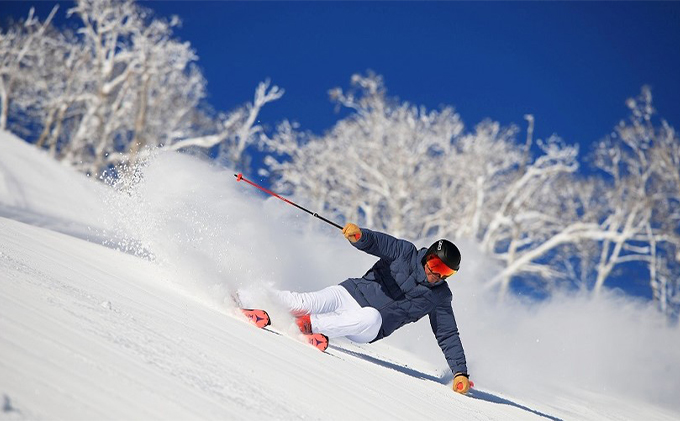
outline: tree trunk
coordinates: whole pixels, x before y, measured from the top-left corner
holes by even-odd
[[[145,129],[148,104],[148,93],[150,81],[150,77],[145,74],[143,87],[140,96],[140,103],[135,124],[134,138],[131,143],[129,151],[129,158],[130,162],[133,162],[141,148],[145,146],[145,140],[144,133]]]
[[[6,84],[4,76],[0,77],[0,130],[6,130],[7,126],[9,107],[10,100],[9,99],[9,90]]]
[[[36,143],[36,148],[42,149],[44,145],[51,130],[50,130],[54,122],[54,117],[56,112],[56,108],[51,108],[48,113],[46,118],[44,121],[44,126],[42,131]]]

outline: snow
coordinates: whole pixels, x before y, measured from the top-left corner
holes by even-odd
[[[240,288],[248,300],[265,303],[269,286],[302,290],[317,289],[363,273],[374,259],[353,250],[337,232],[275,200],[267,200],[235,181],[231,172],[183,155],[168,152],[154,159],[143,171],[138,183],[113,189],[73,171],[5,132],[0,135],[0,370],[1,419],[466,419],[479,420],[580,419],[679,419],[680,337],[677,327],[668,327],[647,304],[611,292],[600,302],[577,295],[558,296],[545,303],[494,302],[480,285],[497,271],[471,243],[460,243],[467,265],[452,283],[454,305],[475,389],[466,397],[450,391],[450,376],[426,320],[407,327],[378,343],[363,346],[339,339],[325,354],[296,340],[290,317],[272,305],[275,332],[259,331],[237,316],[229,295]]]
[[[44,227],[76,236],[87,237],[92,232],[87,227],[103,227],[109,224],[105,219],[107,214],[102,204],[102,199],[107,192],[104,186],[92,182],[73,169],[56,161],[43,152],[39,152],[32,146],[5,132],[0,132],[0,208],[3,216],[30,224]]]

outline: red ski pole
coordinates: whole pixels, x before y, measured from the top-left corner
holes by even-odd
[[[242,173],[234,174],[238,182],[239,181],[244,181],[249,184],[263,191],[268,194],[273,196],[315,217],[320,219],[325,222],[341,230],[344,228],[338,224],[331,221],[319,215],[315,212],[313,212],[283,197],[253,182],[245,178]]]

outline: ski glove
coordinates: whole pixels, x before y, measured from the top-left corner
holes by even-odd
[[[463,373],[457,373],[454,378],[453,385],[453,390],[458,393],[465,394],[469,391],[471,385],[470,384],[467,374]]]
[[[358,241],[361,237],[361,232],[360,228],[356,225],[352,223],[347,223],[343,229],[343,233],[346,239],[347,238],[350,242],[354,243]]]

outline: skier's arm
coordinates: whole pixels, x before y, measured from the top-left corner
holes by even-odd
[[[450,294],[449,299],[439,304],[429,315],[432,330],[436,337],[439,345],[454,375],[462,374],[467,376],[467,369],[466,360],[462,344],[452,308],[450,302]]]
[[[365,252],[385,260],[392,261],[405,254],[417,251],[413,244],[405,240],[401,240],[384,233],[372,231],[362,227],[359,232],[359,239],[354,241],[349,238],[351,243],[357,248]],[[345,228],[346,231],[350,226],[355,224],[348,224]]]

